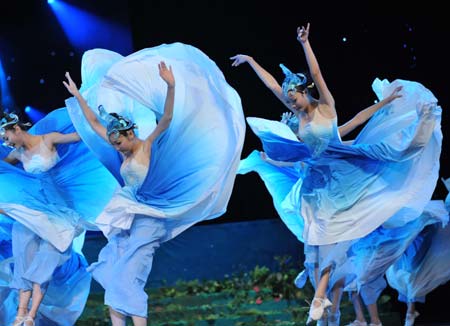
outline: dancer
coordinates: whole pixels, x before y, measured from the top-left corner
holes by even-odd
[[[259,158],[255,152],[241,162],[239,173],[243,174],[252,171],[257,172],[264,181],[274,200],[275,207],[282,218],[286,225],[297,237],[301,241],[302,237],[301,233],[302,229],[301,219],[294,213],[299,209],[290,202],[288,191],[292,191],[295,197],[296,191],[294,185],[301,185],[303,175],[302,172],[305,168],[305,164],[301,162],[283,162],[272,160],[262,151]],[[387,97],[383,100],[378,102],[359,112],[348,122],[338,129],[341,133],[349,132],[364,123],[381,109],[400,96],[401,86],[399,86]],[[314,288],[318,281],[318,263],[314,254],[310,255],[306,254],[308,259],[305,262],[305,270],[298,275],[295,281],[296,287],[303,288],[309,278]],[[338,325],[340,317],[339,308],[342,289],[339,285],[331,296],[333,307],[318,321],[318,325]],[[281,122],[287,125],[294,133],[298,133],[298,118],[290,112],[284,112],[282,116]],[[376,307],[376,304],[368,306],[371,312]],[[274,166],[275,168],[263,163],[264,162]],[[378,316],[375,312],[371,315]]]
[[[448,222],[448,213],[447,218],[440,223],[430,225],[423,229],[409,246],[400,259],[387,270],[386,277],[390,286],[398,291],[399,295],[398,297],[399,301],[404,302],[407,306],[404,326],[413,326],[416,318],[419,316],[415,303],[424,303],[427,295],[440,285],[444,284],[450,280],[450,228]],[[450,199],[450,195],[447,195],[446,202]],[[449,207],[446,208],[450,212]]]
[[[91,278],[86,269],[87,263],[81,251],[84,238],[84,230],[90,226],[90,214],[95,214],[110,198],[117,184],[110,174],[79,140],[79,136],[74,130],[66,110],[62,108],[51,112],[28,131],[30,124],[22,122],[15,113],[3,113],[0,125],[3,142],[13,148],[0,163],[1,200],[0,204],[1,212],[15,221],[12,227],[12,251],[14,259],[14,274],[9,286],[19,292],[18,309],[13,325],[29,326],[34,324],[35,320],[41,323],[56,323],[60,325],[73,325],[82,312],[89,293]],[[102,194],[93,191],[93,184],[104,186]]]
[[[380,113],[374,116],[351,144],[342,144],[338,131],[334,100],[325,83],[308,40],[309,26],[297,29],[298,39],[303,47],[313,80],[319,94],[318,100],[309,95],[306,76],[292,73],[283,67],[286,77],[281,89],[284,97],[279,97],[299,118],[299,140],[290,138],[257,119],[246,119],[263,143],[264,150],[270,158],[280,161],[303,161],[305,167],[304,176],[295,193],[297,212],[305,245],[305,253],[319,264],[319,280],[310,310],[310,320],[317,320],[321,318],[325,309],[332,304],[325,295],[340,281],[351,281],[351,269],[343,268],[348,260],[347,253],[355,240],[362,238],[384,224],[394,227],[402,226],[417,218],[430,198],[437,179],[440,148],[440,109],[434,96],[423,86],[414,82],[399,80],[392,82],[375,80],[373,87],[380,99],[391,93],[397,87],[402,86],[402,97],[384,109],[390,115]],[[255,70],[264,82],[271,79],[260,70]],[[390,183],[381,182],[390,176],[396,175]],[[392,196],[399,198],[394,202],[388,200]],[[420,97],[420,105],[416,104]]]
[[[54,271],[71,257],[72,253],[71,249],[59,247],[61,251],[18,222],[13,229],[13,255],[15,259],[14,277],[11,283],[11,287],[19,290],[19,303],[17,316],[14,325],[32,325]],[[8,146],[12,146],[15,150],[11,151],[4,161],[13,164],[21,162],[25,171],[36,174],[46,172],[56,164],[59,158],[56,149],[56,145],[79,141],[77,133],[64,134],[58,133],[50,133],[43,135],[32,135],[26,131],[28,124],[20,122],[18,116],[14,114],[4,114],[0,122],[1,134],[4,141]],[[30,299],[33,305],[28,309]],[[30,251],[31,246],[36,248]]]
[[[147,325],[147,295],[144,288],[152,266],[153,254],[162,242],[169,240],[199,221],[218,217],[224,213],[230,196],[242,149],[245,125],[239,96],[226,82],[218,67],[204,54],[192,46],[176,43],[142,50],[127,57],[117,63],[109,70],[91,102],[100,108],[98,114],[93,110],[68,73],[64,84],[73,97],[66,101],[77,130],[93,151],[98,151],[99,140],[91,136],[94,132],[119,152],[119,156],[104,149],[103,162],[125,186],[118,191],[102,213],[97,217],[96,222],[108,239],[108,243],[101,251],[97,262],[89,266],[93,276],[105,289],[105,304],[110,307],[110,315],[113,325],[125,325],[127,317],[131,317],[134,325]],[[155,127],[146,134],[140,127],[139,123],[156,118],[158,122]],[[148,114],[138,117],[137,110],[144,107]]]

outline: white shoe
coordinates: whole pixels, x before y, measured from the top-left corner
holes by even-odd
[[[416,310],[414,313],[407,313],[406,316],[404,326],[414,326],[415,319],[420,315]]]
[[[25,316],[16,316],[15,320],[12,325],[13,326],[20,326],[24,325],[24,322]]]
[[[318,320],[322,317],[326,308],[332,306],[332,303],[326,298],[318,298],[314,297],[311,304],[309,312],[309,319],[317,321]],[[316,306],[313,304],[316,302],[320,303]]]
[[[381,322],[377,324],[373,323],[370,323],[369,326],[382,326],[382,323]]]
[[[367,322],[365,321],[362,322],[357,320],[355,320],[349,324],[345,325],[348,326],[367,326]]]
[[[22,325],[25,326],[35,326],[35,323],[33,318],[29,316],[26,316],[23,320],[23,321]]]

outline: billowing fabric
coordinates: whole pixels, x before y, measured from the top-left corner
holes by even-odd
[[[365,237],[357,240],[349,249],[348,254],[354,267],[353,272],[356,276],[356,287],[358,291],[365,292],[364,288],[367,287],[379,278],[384,276],[388,269],[404,256],[410,246],[414,246],[413,244],[424,229],[431,225],[437,225],[441,226],[447,224],[449,217],[442,200],[432,200],[426,206],[422,214],[416,219],[408,223],[401,227],[393,228],[385,228],[382,226],[378,228]],[[430,275],[430,278],[434,276]]]
[[[18,303],[18,297],[16,292],[11,290],[9,286],[9,283],[13,275],[13,260],[12,256],[11,233],[12,225],[14,221],[4,215],[0,215],[0,325],[10,325],[14,320]]]
[[[0,160],[0,206],[9,216],[18,221],[43,239],[48,241],[60,251],[65,251],[71,244],[73,239],[81,233],[84,228],[97,230],[92,222],[110,199],[117,185],[116,179],[110,174],[81,141],[74,143],[57,145],[57,150],[60,158],[56,165],[48,171],[37,174],[27,173],[19,166],[13,166]],[[53,111],[33,126],[29,132],[35,134],[42,134],[55,131],[63,133],[75,132],[65,107]]]
[[[431,92],[419,83],[405,80],[396,80],[392,83],[376,79],[372,86],[380,99],[390,94],[395,87],[403,86],[401,98],[397,99],[375,114],[351,144],[343,143],[337,133],[336,120],[330,119],[329,125],[316,120],[317,113],[309,127],[317,139],[303,135],[305,142],[300,142],[284,123],[256,118],[247,118],[248,123],[257,136],[261,139],[264,150],[272,160],[297,162],[302,161],[307,167],[301,186],[297,187],[295,196],[291,191],[285,199],[292,201],[291,207],[299,207],[298,218],[303,220],[304,225],[301,236],[307,245],[321,245],[362,238],[382,225],[386,228],[400,227],[418,218],[431,197],[437,182],[442,139],[440,124],[442,110],[437,104],[437,100]],[[281,189],[281,197],[286,193],[287,189]],[[322,130],[328,126],[329,132]],[[279,190],[273,189],[271,193]]]
[[[0,208],[15,220],[13,230],[7,235],[10,239],[14,236],[12,246],[16,254],[11,261],[11,274],[0,279],[10,287],[17,289],[30,289],[33,283],[41,284],[46,293],[36,317],[36,323],[43,325],[60,325],[73,326],[84,309],[90,289],[91,276],[86,269],[88,264],[81,251],[84,241],[84,229],[98,230],[93,221],[109,200],[118,184],[116,180],[81,141],[74,143],[57,145],[57,156],[47,161],[45,152],[42,157],[35,157],[24,166],[19,162],[15,167],[0,160]],[[70,133],[75,131],[65,107],[53,111],[37,123],[29,132],[37,135],[52,132]],[[8,320],[7,324],[11,324],[17,310],[17,301],[8,305],[3,312]],[[11,149],[2,146],[1,153],[2,157],[7,155]],[[17,300],[17,291],[9,291],[12,298]],[[32,173],[25,172],[23,166]]]
[[[137,215],[134,220],[130,229],[122,232],[114,234],[100,252],[97,262],[89,266],[88,270],[91,271],[94,278],[105,289],[105,304],[111,307],[116,311],[128,316],[134,316],[147,317],[148,311],[148,296],[145,290],[146,283],[152,268],[154,254],[165,235],[164,220],[160,219]]]
[[[175,43],[139,51],[114,63],[102,81],[90,87],[89,91],[81,92],[101,120],[96,108],[100,105],[109,112],[114,112],[129,118],[138,125],[137,136],[144,139],[152,132],[163,112],[167,86],[159,76],[158,63],[163,60],[172,67],[176,80],[174,114],[170,127],[152,144],[152,155],[149,169],[132,161],[126,166],[122,166],[122,157],[90,129],[75,99],[68,99],[66,103],[77,131],[90,148],[124,187],[117,190],[110,202],[96,220],[98,226],[108,238],[108,243],[100,252],[98,261],[89,267],[93,277],[105,288],[105,303],[123,314],[146,317],[148,305],[144,287],[151,269],[154,251],[162,242],[172,238],[196,222],[217,217],[224,213],[231,193],[242,149],[245,125],[239,96],[226,82],[221,72],[209,58],[196,48],[179,43]],[[96,56],[104,57],[105,53],[96,49],[83,54],[82,71],[89,71],[90,62],[97,62]]]
[[[405,302],[424,302],[426,296],[437,287],[444,284],[450,280],[450,231],[447,214],[447,219],[441,223],[435,223],[424,228],[409,245],[399,260],[387,270],[386,277],[390,286],[398,291],[399,295],[399,300]]]
[[[68,256],[64,263],[60,264],[57,268],[52,271],[52,279],[44,286],[46,293],[35,320],[37,324],[44,325],[55,325],[73,326],[83,311],[89,292],[91,281],[91,275],[86,271],[87,263],[81,251],[81,248],[84,241],[84,233],[74,241],[72,248],[67,250]],[[17,268],[18,260],[23,260],[23,256],[13,256],[12,239],[12,227],[17,226],[23,229],[26,229],[17,222],[5,216],[0,215],[0,325],[9,325],[13,323],[17,312],[18,302],[18,292],[10,288]],[[33,242],[40,240],[28,230],[27,235],[31,235],[33,241],[27,241],[27,245],[33,246]],[[42,263],[43,267],[49,262],[47,258]]]
[[[302,177],[302,172],[301,165],[279,167],[268,163],[261,159],[259,151],[254,150],[249,156],[241,161],[238,172],[240,174],[245,174],[253,171],[258,173],[272,197],[275,208],[283,222],[296,237],[302,242],[303,220],[298,218],[297,206],[291,206],[291,201],[285,199],[294,188],[301,187]]]
[[[126,186],[117,192],[104,211],[97,218],[106,236],[111,236],[117,231],[130,229],[135,213],[164,219],[167,232],[161,241],[169,240],[196,222],[217,217],[224,213],[230,197],[241,154],[245,132],[245,122],[239,95],[227,82],[216,64],[203,53],[194,47],[180,43],[173,43],[145,49],[130,55],[113,64],[100,84],[95,94],[89,94],[88,103],[95,110],[100,104],[109,112],[114,112],[128,117],[138,125],[139,137],[145,139],[151,131],[150,127],[146,132],[140,127],[142,122],[161,118],[168,86],[159,76],[158,63],[163,60],[172,67],[176,82],[174,113],[170,126],[153,144],[149,171],[141,187],[137,189]],[[79,105],[74,98],[69,98],[66,104],[75,126],[82,138],[123,185],[120,174],[121,158],[117,152],[100,147],[84,119],[80,115]],[[90,55],[96,55],[94,50]]]

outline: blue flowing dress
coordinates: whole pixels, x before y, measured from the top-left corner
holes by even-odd
[[[169,128],[153,142],[149,168],[139,167],[136,162],[124,169],[122,156],[98,136],[87,123],[75,98],[66,99],[66,104],[76,129],[86,144],[112,173],[123,187],[117,190],[112,199],[96,219],[96,224],[108,239],[108,244],[101,251],[98,261],[90,266],[93,276],[105,289],[105,303],[125,315],[146,317],[148,305],[144,287],[151,269],[154,250],[163,242],[171,239],[198,222],[219,217],[224,214],[231,195],[244,141],[245,125],[240,97],[234,89],[228,84],[219,68],[207,55],[195,47],[180,42],[144,49],[123,58],[113,64],[92,91],[81,93],[95,113],[101,104],[107,112],[115,112],[129,118],[137,124],[137,136],[143,140],[150,134],[163,114],[167,85],[159,75],[158,64],[163,60],[167,65],[172,67],[176,82],[173,118]],[[89,72],[89,62],[95,62],[96,50],[85,54],[82,69]]]
[[[294,134],[286,124],[254,117],[246,118],[252,130],[260,138],[264,151],[272,160],[296,162],[293,167],[275,167],[263,162],[255,152],[242,161],[239,172],[243,174],[254,171],[261,176],[273,197],[278,213],[291,231],[305,244],[306,263],[313,269],[314,264],[318,263],[321,271],[329,266],[338,267],[332,275],[330,286],[336,280],[350,273],[360,281],[360,286],[372,277],[377,278],[378,272],[368,277],[361,271],[355,274],[349,256],[363,258],[373,247],[367,239],[377,239],[378,243],[391,246],[395,243],[388,241],[392,235],[400,238],[413,230],[420,230],[429,223],[438,221],[419,219],[430,200],[438,178],[442,133],[440,128],[441,110],[434,95],[420,83],[403,80],[388,81],[376,79],[371,86],[380,100],[390,94],[395,87],[403,86],[401,98],[397,99],[376,113],[352,142],[343,142],[339,137],[336,119],[325,119],[317,109],[311,122],[302,127],[298,135]],[[387,269],[386,261],[377,264],[373,260],[369,270]]]

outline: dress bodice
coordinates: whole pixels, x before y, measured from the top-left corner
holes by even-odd
[[[42,140],[39,144],[39,148],[37,152],[33,153],[27,153],[23,148],[17,149],[18,153],[19,159],[22,163],[24,170],[27,172],[35,174],[46,172],[52,168],[56,165],[60,158],[57,151],[53,151],[47,147]]]
[[[312,120],[302,126],[300,122],[299,126],[298,135],[303,142],[308,146],[311,151],[313,157],[316,157],[326,150],[329,144],[333,142],[340,142],[340,139],[337,126],[337,118],[327,118],[322,115],[319,110],[315,109]]]
[[[145,179],[148,172],[148,166],[144,164],[138,162],[134,157],[125,161],[121,166],[120,171],[121,175],[124,180],[126,186],[130,186],[134,188],[139,188],[143,183]]]

